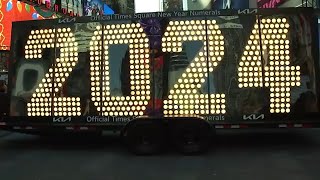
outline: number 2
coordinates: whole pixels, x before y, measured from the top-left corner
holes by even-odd
[[[215,20],[177,20],[173,21],[170,21],[166,31],[162,40],[162,52],[182,52],[182,43],[186,41],[203,41],[203,46],[196,57],[190,64],[182,76],[170,91],[169,93],[168,100],[164,100],[164,115],[190,115],[195,114],[199,115],[216,114],[226,114],[225,94],[200,94],[199,90],[207,78],[209,72],[212,72],[222,59],[224,55],[224,38]]]
[[[80,99],[79,97],[59,97],[58,93],[66,79],[70,74],[72,70],[78,62],[78,44],[75,40],[74,34],[72,33],[70,28],[60,28],[56,29],[45,29],[32,31],[28,38],[27,44],[25,47],[25,59],[35,59],[42,58],[42,51],[46,48],[60,48],[60,57],[56,58],[56,62],[53,67],[49,69],[49,73],[46,73],[42,81],[35,90],[35,93],[32,94],[31,101],[27,105],[28,116],[81,116]]]

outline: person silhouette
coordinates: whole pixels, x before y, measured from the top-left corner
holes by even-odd
[[[4,116],[9,114],[9,97],[7,93],[7,89],[6,82],[4,80],[0,80],[0,116]]]
[[[6,82],[4,80],[0,80],[0,92],[5,93],[7,93],[7,89]]]

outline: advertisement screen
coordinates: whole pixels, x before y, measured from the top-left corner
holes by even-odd
[[[242,9],[249,8],[249,0],[213,0],[212,3],[213,10],[214,9]]]
[[[101,15],[103,14],[104,3],[100,0],[84,0],[84,16]]]
[[[82,0],[19,0],[22,2],[26,3],[30,5],[38,8],[42,10],[43,11],[51,13],[55,13],[60,16],[82,16],[83,14],[83,7]]]
[[[139,13],[154,12],[159,12],[160,10],[160,5],[159,0],[147,0],[149,1],[143,0],[136,0],[134,1],[135,7],[135,13]],[[172,2],[171,0],[170,2]]]
[[[72,13],[77,15],[75,16],[83,16],[83,4],[82,0],[60,0],[61,2],[61,10],[63,14],[65,11],[70,12],[74,12]],[[53,4],[59,2],[56,0],[51,0],[51,3],[49,4]]]
[[[114,14],[114,10],[109,6],[111,5],[105,4],[107,3],[101,0],[84,0],[84,6],[83,10],[84,12],[84,16],[88,16],[105,15]]]
[[[257,7],[260,8],[276,8],[280,5],[290,0],[257,0]],[[299,1],[302,2],[304,1]]]
[[[29,5],[19,1],[15,0],[1,0],[0,3],[0,45],[2,50],[6,50],[10,49],[11,30],[12,22],[17,21],[34,20],[43,19],[43,15],[42,17],[38,11],[33,7]]]

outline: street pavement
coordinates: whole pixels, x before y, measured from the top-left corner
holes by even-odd
[[[6,131],[4,131],[0,130],[0,139],[2,137],[10,134],[10,132]]]
[[[0,138],[0,180],[122,180],[230,180],[320,180],[320,130],[316,129],[294,130],[280,130],[243,130],[219,131],[213,140],[213,145],[208,153],[194,156],[184,156],[178,153],[172,148],[168,148],[167,152],[160,155],[148,156],[135,156],[127,151],[117,136],[105,136],[98,138],[89,137],[85,138],[40,138],[36,136],[13,133]]]

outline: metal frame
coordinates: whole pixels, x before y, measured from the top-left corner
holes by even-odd
[[[301,3],[301,7],[307,7],[318,8],[319,6],[318,1],[316,0],[301,0],[302,2]]]
[[[97,121],[93,122],[88,121],[89,116],[71,117],[69,120],[68,117],[25,117],[21,116],[17,117],[11,116],[13,117],[0,117],[0,129],[12,130],[14,131],[40,129],[46,130],[45,129],[74,130],[109,129],[118,130],[125,126],[130,121],[124,122],[118,122],[113,120],[113,119],[108,122],[101,122]],[[298,119],[292,120],[279,120],[282,118],[276,117],[269,121],[250,121],[224,122],[213,122],[212,124],[216,129],[227,128],[233,129],[244,128],[297,128],[320,127],[320,122],[318,119],[320,113],[316,113],[301,117],[295,117]],[[252,11],[252,14],[261,15],[271,15],[277,13],[295,14],[298,12],[306,12],[310,13],[310,8],[296,8],[294,9],[260,9],[256,11]],[[66,21],[65,24],[79,22],[93,22],[91,17],[81,17],[75,18],[75,22]],[[222,10],[219,15],[237,15],[244,11],[233,10]],[[319,54],[318,50],[319,46],[318,41],[314,41],[313,54],[315,59],[319,59]],[[61,25],[61,19],[56,20],[46,20],[47,24],[55,23]],[[314,29],[318,32],[317,23],[313,23]],[[318,69],[316,77],[318,81],[320,78],[319,69]],[[166,117],[153,117],[156,118],[166,120]],[[316,40],[319,40],[319,34],[316,34]],[[14,23],[14,27],[19,27],[18,24]],[[320,67],[318,61],[316,69]],[[320,91],[320,85],[318,85],[318,91]],[[23,25],[24,23],[19,22],[19,25]],[[95,21],[104,21],[99,19],[98,19]],[[41,21],[36,23],[42,23]]]

